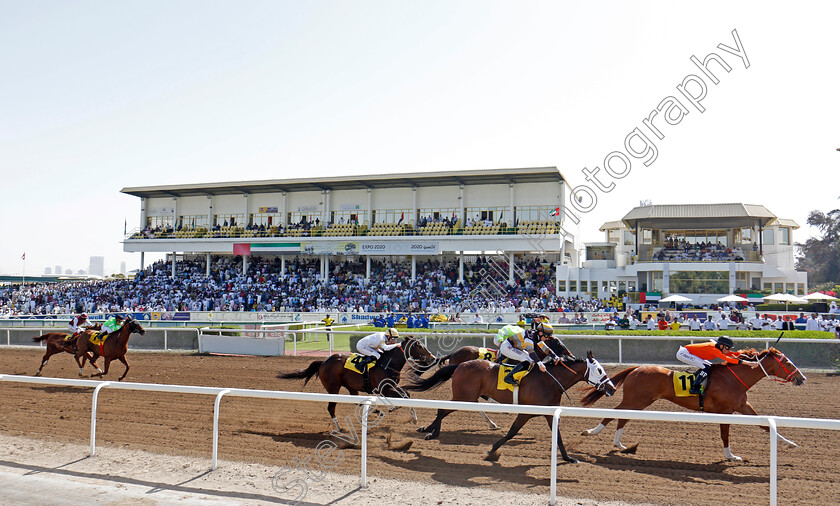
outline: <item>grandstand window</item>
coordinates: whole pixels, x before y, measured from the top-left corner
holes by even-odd
[[[588,292],[588,281],[580,281],[580,292]]]
[[[282,225],[282,213],[251,213],[250,224],[258,226],[263,225],[266,227],[278,226]]]
[[[556,209],[555,207],[545,206],[518,206],[514,208],[515,218],[518,224],[536,221],[554,221],[559,219],[559,216],[552,216],[551,212]]]
[[[796,295],[805,295],[805,287],[804,283],[796,283]]]
[[[570,280],[569,285],[569,291],[573,292],[577,292],[577,281],[575,280]],[[583,287],[585,282],[581,281],[581,287]]]
[[[332,211],[330,223],[335,224],[351,224],[360,225],[366,222],[365,212],[357,210],[348,210],[346,211]]]
[[[749,228],[742,228],[739,230],[740,234],[740,244],[749,244],[753,242],[753,229]]]
[[[632,281],[629,281],[627,285],[627,288],[628,292],[635,292],[636,290],[636,282]]]
[[[784,283],[780,283],[776,282],[778,283],[773,283],[774,287],[774,293],[780,293],[784,292]]]
[[[668,247],[675,247],[681,245],[710,244],[720,244],[726,247],[729,243],[727,230],[667,230],[663,232],[665,237],[663,246]]]
[[[564,292],[566,291],[566,281],[564,280],[562,280],[558,282],[558,285],[559,291]]]
[[[779,245],[791,245],[790,238],[790,228],[786,227],[781,227],[779,230]]]
[[[460,209],[454,208],[422,208],[418,210],[419,220],[423,220],[425,218],[427,224],[431,223],[442,222],[447,219],[451,221],[460,218]]]
[[[651,290],[657,292],[662,292],[664,284],[663,275],[662,271],[651,272],[652,277]]]
[[[194,229],[200,227],[207,227],[208,216],[205,214],[201,215],[183,215],[178,217],[177,228]]]
[[[769,282],[764,282],[763,285],[764,286],[763,290],[769,293],[772,293],[773,285],[773,283]]]
[[[377,224],[387,224],[414,223],[413,210],[407,209],[380,209],[372,211],[372,223]]]
[[[608,230],[608,242],[616,244],[619,244],[619,237],[620,237],[618,229],[612,229]]]
[[[669,288],[671,293],[692,293],[703,294],[710,293],[714,294],[729,293],[729,273],[722,271],[678,271],[670,273],[670,277]]]
[[[627,282],[625,281],[619,281],[618,286],[618,290],[626,292],[627,290]]]
[[[151,216],[147,218],[147,224],[149,228],[153,229],[170,227],[174,228],[174,216]]]
[[[488,222],[496,223],[505,220],[505,216],[506,212],[509,213],[509,208],[503,207],[474,207],[466,209],[466,218],[474,224],[481,222]]]
[[[795,283],[785,283],[785,292],[788,293],[794,293],[795,287]]]
[[[222,227],[227,226],[244,226],[248,224],[244,222],[245,215],[240,213],[241,214],[218,214],[214,215],[214,220],[213,225]]]
[[[624,245],[629,246],[634,245],[635,243],[635,233],[629,230],[625,230],[624,233]]]
[[[319,211],[307,212],[302,212],[299,211],[295,212],[291,212],[287,213],[288,218],[287,222],[289,226],[300,225],[306,223],[312,223],[313,227],[316,219],[320,222],[321,215]]]
[[[749,272],[736,272],[736,290],[747,290],[749,286],[748,285]]]
[[[652,233],[653,231],[649,229],[643,229],[642,232],[642,244],[644,244],[648,245],[652,244]]]
[[[764,229],[763,234],[763,241],[764,245],[775,245],[775,238],[774,229],[768,228],[769,229]]]

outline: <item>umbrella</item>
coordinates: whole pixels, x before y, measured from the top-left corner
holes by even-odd
[[[837,300],[837,298],[818,292],[816,292],[802,297],[802,299],[811,301],[820,300]]]
[[[749,302],[749,299],[736,295],[732,294],[734,295],[730,295],[717,299],[718,302]]]
[[[662,299],[658,302],[673,302],[677,303],[690,302],[692,301],[692,299],[679,295],[672,295],[670,296]]]
[[[785,302],[786,311],[789,303],[807,303],[808,301],[804,299],[791,294],[783,293],[778,293],[769,296],[765,296],[764,299],[766,301],[772,301]]]

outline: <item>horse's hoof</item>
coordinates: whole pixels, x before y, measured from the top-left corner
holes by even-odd
[[[635,454],[637,450],[638,446],[638,443],[634,444],[629,447],[622,447],[619,451],[624,454]]]
[[[581,436],[589,436],[593,435],[592,429],[587,429],[580,433]]]
[[[488,453],[484,460],[487,461],[491,462],[495,462],[499,460],[500,456],[500,452],[498,450],[489,452]]]
[[[732,462],[742,462],[743,460],[743,458],[739,456],[735,455],[731,455],[733,456],[727,457],[727,461],[728,460]]]
[[[497,424],[493,423],[494,424],[490,424],[489,429],[492,430],[498,430],[500,428]]]
[[[798,444],[792,441],[788,441],[786,444],[787,448],[791,449],[796,448],[799,446]]]
[[[571,457],[566,457],[568,458],[564,458],[564,461],[571,464],[575,464],[579,463],[579,460],[575,458]]]
[[[421,432],[419,433],[427,432],[426,427],[420,427],[416,429],[416,432]]]
[[[424,439],[427,440],[432,440],[437,439],[438,436],[433,433],[430,433],[426,435]]]

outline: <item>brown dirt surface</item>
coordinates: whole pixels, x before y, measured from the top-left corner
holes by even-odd
[[[597,424],[598,419],[561,419],[561,432],[569,452],[582,461],[578,464],[561,464],[558,469],[558,494],[588,499],[666,504],[705,504],[734,501],[738,504],[767,504],[769,489],[769,436],[758,427],[732,426],[732,451],[748,460],[742,463],[725,462],[717,425],[655,422],[629,422],[623,437],[624,444],[640,443],[635,455],[611,452],[614,423],[596,437],[581,437],[580,432]],[[482,460],[490,447],[512,423],[513,415],[493,415],[502,430],[489,430],[478,413],[454,413],[444,420],[440,441],[424,441],[404,409],[388,414],[379,426],[370,429],[368,471],[370,475],[405,480],[548,494],[550,465],[550,430],[543,419],[531,420],[515,438],[502,447],[501,458],[493,463]],[[160,393],[104,389],[99,397],[98,445],[180,455],[208,457],[211,447],[213,396]],[[292,467],[294,458],[314,457],[317,444],[328,437],[332,427],[324,404],[244,398],[224,398],[221,411],[219,455],[221,459]],[[304,387],[301,381],[275,379],[278,371],[288,372],[307,366],[314,357],[223,357],[189,354],[129,352],[127,358],[132,367],[126,381],[295,391],[324,392],[317,378]],[[91,389],[0,383],[0,429],[4,434],[84,444],[89,440]],[[819,430],[783,429],[782,434],[800,444],[798,449],[779,449],[779,504],[832,504],[840,494],[840,432]],[[840,378],[813,373],[801,388],[762,380],[750,392],[750,400],[759,413],[797,417],[837,418],[840,411]],[[0,374],[32,374],[38,367],[42,350],[4,349],[0,353]],[[70,355],[53,356],[43,372],[46,376],[76,378],[78,370]],[[360,451],[350,447],[343,462],[331,471],[353,475],[359,473]],[[451,391],[447,383],[436,390],[415,395],[420,398],[449,399]],[[622,398],[620,393],[597,402],[596,407],[613,408]],[[433,410],[418,410],[422,426],[434,419]],[[651,408],[668,411],[682,409],[660,400]],[[122,364],[114,363],[108,379],[115,380],[123,371]],[[353,405],[338,405],[339,419],[352,413]],[[576,406],[581,391],[571,391]],[[624,367],[614,367],[607,370],[612,375]]]

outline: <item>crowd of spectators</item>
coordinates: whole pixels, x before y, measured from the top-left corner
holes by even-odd
[[[652,256],[652,260],[663,261],[713,261],[717,262],[730,261],[743,261],[745,257],[744,253],[741,249],[728,247],[720,243],[703,242],[695,243],[690,243],[683,239],[677,240],[670,239],[665,242],[662,248],[654,252]]]
[[[464,266],[464,282],[458,283],[458,261],[429,260],[416,263],[416,279],[412,282],[410,262],[372,261],[370,280],[365,280],[366,264],[364,259],[356,257],[343,261],[331,261],[328,279],[322,280],[319,259],[294,258],[287,261],[283,273],[280,258],[250,257],[246,274],[242,272],[242,257],[213,257],[208,277],[204,257],[177,261],[174,279],[170,263],[158,262],[148,267],[132,279],[122,279],[0,286],[0,315],[17,314],[55,314],[106,311],[180,311],[401,312],[452,313],[463,311],[477,311],[488,313],[544,311],[587,312],[618,308],[614,301],[559,297],[554,293],[555,273],[551,264],[533,260],[516,264],[514,284],[508,285],[508,267],[504,260],[480,257]]]

